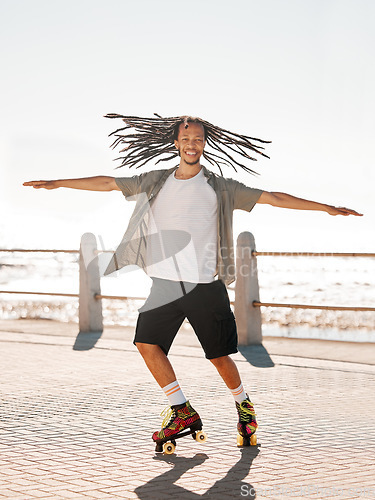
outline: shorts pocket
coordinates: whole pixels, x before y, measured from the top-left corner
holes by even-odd
[[[235,318],[233,313],[230,309],[229,311],[225,310],[217,309],[219,310],[215,310],[214,313],[215,318],[219,321],[235,320]]]
[[[237,345],[237,330],[236,326],[235,317],[231,310],[227,311],[227,310],[222,311],[220,310],[215,312],[215,318],[218,324],[218,339],[221,344],[233,347],[233,345]]]

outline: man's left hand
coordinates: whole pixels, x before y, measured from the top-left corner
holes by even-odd
[[[364,215],[357,212],[354,210],[343,207],[340,207],[328,206],[327,211],[327,213],[334,216],[337,215],[342,215],[346,216],[351,215],[359,216],[363,216]]]

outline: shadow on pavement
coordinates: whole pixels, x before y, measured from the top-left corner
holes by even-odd
[[[217,500],[231,498],[244,498],[244,492],[246,498],[251,500],[256,498],[256,492],[251,484],[242,481],[248,475],[253,461],[259,453],[259,446],[240,448],[241,458],[226,474],[223,478],[219,479],[204,494],[198,494],[175,484],[186,472],[194,468],[202,465],[209,457],[204,453],[200,453],[191,458],[182,457],[170,455],[157,455],[153,458],[175,466],[166,472],[152,479],[143,485],[136,488],[135,492],[140,500],[163,500],[166,498],[170,498],[178,500],[195,500],[201,498],[213,498]],[[189,482],[194,482],[194,473],[192,474]],[[197,476],[195,483],[199,481]]]
[[[252,366],[265,368],[274,367],[275,365],[271,358],[266,349],[263,345],[250,345],[248,346],[239,346],[238,349],[239,351]]]
[[[92,332],[81,332],[81,330],[76,338],[73,348],[73,350],[80,351],[86,351],[91,349],[94,348],[97,342],[101,337],[103,332],[102,331]]]

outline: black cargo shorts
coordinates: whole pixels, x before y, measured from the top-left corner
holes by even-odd
[[[237,332],[235,319],[230,307],[230,302],[225,284],[220,280],[216,280],[210,283],[195,283],[172,281],[153,277],[153,282],[149,296],[145,303],[139,310],[139,315],[136,328],[134,343],[138,342],[159,345],[167,355],[178,330],[186,317],[188,319],[197,336],[208,360],[237,352]]]

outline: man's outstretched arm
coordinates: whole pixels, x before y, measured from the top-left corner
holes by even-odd
[[[49,189],[55,189],[61,187],[85,190],[98,191],[105,191],[120,190],[115,181],[115,177],[105,176],[94,176],[94,177],[71,179],[49,180],[29,181],[23,183],[23,186],[30,186],[38,189],[42,188]]]
[[[364,215],[350,209],[342,207],[337,207],[300,198],[285,193],[277,192],[270,192],[264,191],[256,203],[267,204],[277,207],[301,210],[314,210],[326,212],[331,215],[342,215],[346,216],[351,215],[360,216]]]

